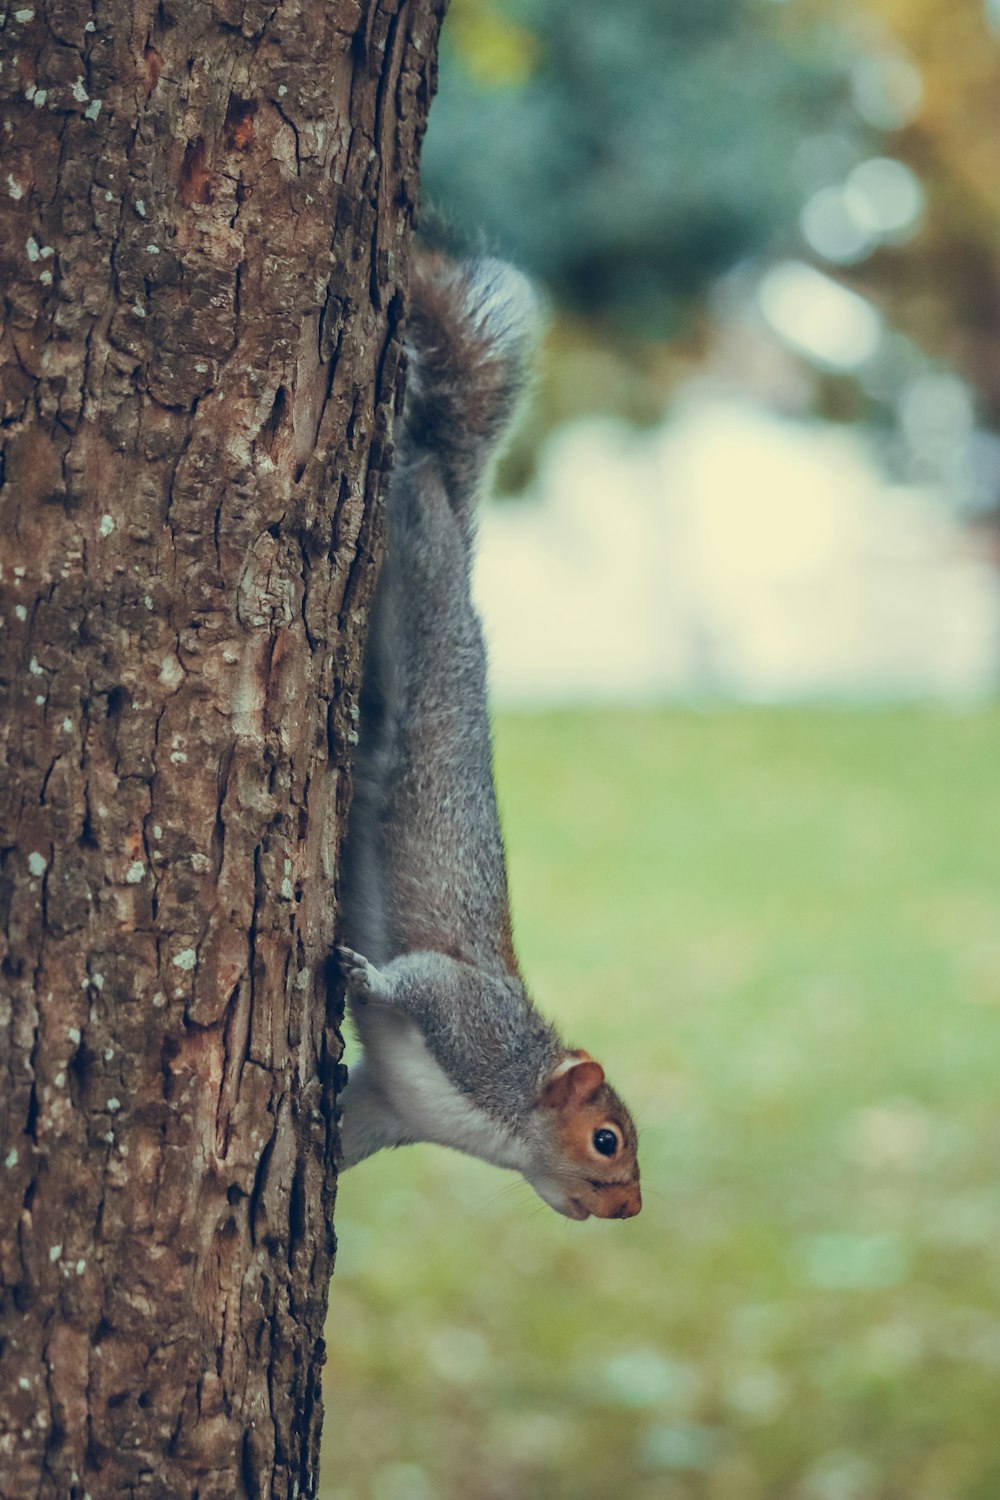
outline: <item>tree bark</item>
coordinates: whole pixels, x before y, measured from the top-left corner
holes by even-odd
[[[323,1328],[331,1263],[339,1009],[329,969],[360,656],[401,365],[399,335],[417,164],[444,0],[202,0],[12,0],[0,38],[4,119],[0,173],[0,507],[0,969],[0,1496],[309,1497],[317,1485]]]

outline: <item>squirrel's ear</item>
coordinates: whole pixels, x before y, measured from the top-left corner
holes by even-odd
[[[586,1053],[570,1054],[557,1067],[542,1087],[539,1097],[539,1104],[552,1108],[562,1108],[572,1104],[579,1104],[595,1092],[605,1080],[604,1069]]]

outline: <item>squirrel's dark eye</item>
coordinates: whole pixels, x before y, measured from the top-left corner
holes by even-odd
[[[592,1139],[595,1150],[600,1154],[607,1157],[613,1156],[618,1148],[618,1139],[616,1133],[609,1129],[603,1128],[595,1131]]]

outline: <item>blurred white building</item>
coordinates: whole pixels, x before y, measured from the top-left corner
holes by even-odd
[[[490,640],[494,697],[504,704],[710,696],[743,700],[972,698],[995,690],[1000,658],[1000,591],[996,574],[946,507],[930,493],[889,485],[858,431],[784,419],[750,401],[697,386],[688,389],[660,430],[642,435],[615,423],[587,423],[564,429],[550,441],[531,497],[488,507],[483,522],[476,590]]]

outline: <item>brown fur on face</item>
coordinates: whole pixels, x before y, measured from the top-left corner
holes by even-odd
[[[544,1086],[539,1097],[540,1107],[553,1111],[553,1137],[560,1163],[560,1177],[566,1189],[570,1217],[629,1218],[639,1213],[641,1204],[636,1131],[627,1109],[606,1080],[602,1066],[584,1052],[568,1053]],[[611,1131],[618,1141],[618,1148],[612,1156],[604,1156],[594,1146],[594,1134],[601,1130]]]

